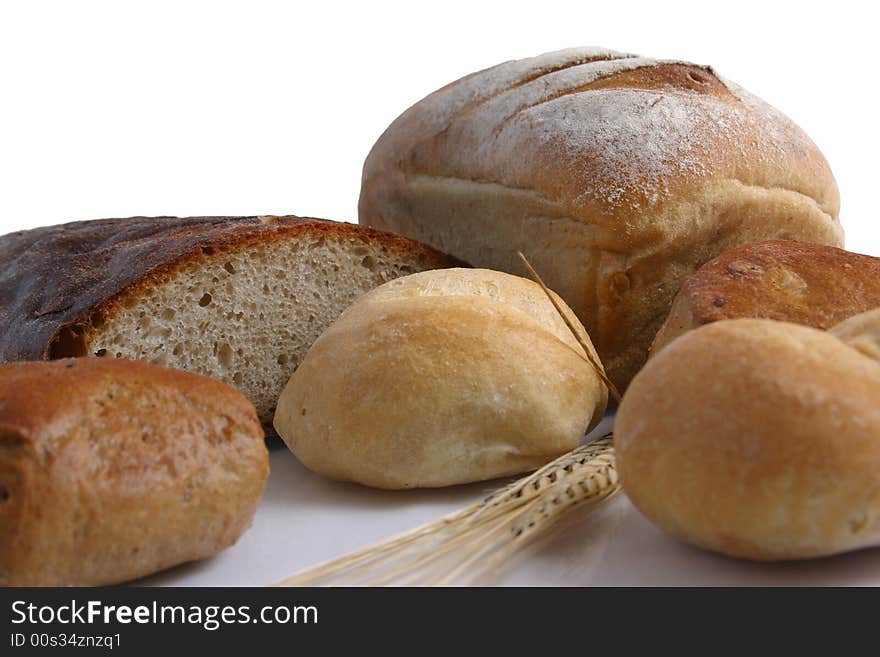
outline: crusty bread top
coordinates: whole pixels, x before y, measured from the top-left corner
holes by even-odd
[[[528,279],[493,270],[481,269],[446,268],[440,271],[427,271],[413,274],[390,281],[365,294],[359,301],[357,310],[370,304],[378,304],[416,298],[441,297],[445,299],[472,298],[489,300],[509,312],[519,311],[528,323],[534,322],[579,354],[584,354],[583,344],[589,345],[591,358],[601,367],[601,363],[589,336],[567,304],[555,292],[549,291],[574,328],[578,330],[583,341],[579,343],[543,290],[538,284]]]
[[[455,266],[460,262],[416,241],[381,231],[346,223],[298,217],[137,217],[76,222],[13,233],[0,237],[0,361],[44,359],[66,354],[62,344],[66,329],[100,323],[103,312],[110,304],[201,254],[293,237],[318,239],[336,236],[356,236],[435,267]]]
[[[141,396],[161,390],[173,391],[180,398],[185,398],[190,407],[196,407],[206,426],[218,417],[226,417],[226,424],[257,437],[262,437],[263,432],[252,404],[240,393],[228,385],[205,376],[141,362],[112,359],[88,358],[84,359],[63,359],[51,362],[17,362],[0,365],[0,448],[22,441],[30,444],[41,454],[54,452],[63,447],[55,443],[64,440],[93,416],[100,415],[105,423],[119,422],[129,428],[133,418],[127,413],[107,414],[103,406],[114,400],[114,388],[124,388],[128,391],[141,391]],[[211,435],[205,435],[206,442],[222,438]],[[111,429],[106,430],[106,437],[112,437],[116,432]],[[159,408],[158,413],[169,410]]]
[[[799,242],[778,240],[750,244],[728,251],[704,265],[685,281],[674,302],[669,316],[655,340],[652,352],[656,352],[683,333],[699,326],[724,319],[757,318],[780,320],[826,330],[847,318],[880,306],[880,258],[850,252],[833,247]]]
[[[622,249],[654,244],[653,218],[668,201],[679,203],[717,179],[734,180],[747,187],[788,190],[811,201],[834,222],[840,205],[837,187],[825,158],[806,134],[783,114],[741,88],[717,76],[711,68],[685,62],[653,59],[596,48],[575,48],[509,62],[469,75],[427,96],[395,120],[378,141],[365,162],[361,208],[368,215],[376,209],[368,202],[374,187],[388,175],[422,176],[494,183],[557,203],[564,215],[611,230],[598,236],[606,249]],[[685,225],[671,229],[686,231]]]

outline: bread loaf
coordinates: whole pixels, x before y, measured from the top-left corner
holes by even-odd
[[[204,377],[137,362],[86,358],[41,362],[22,362],[0,366],[0,586],[54,586],[111,584],[133,579],[188,561],[208,557],[233,544],[250,524],[268,477],[268,455],[254,408],[242,395],[223,384]]]
[[[519,273],[516,251],[523,250],[548,284],[564,298],[588,329],[611,379],[623,389],[641,365],[681,283],[697,266],[742,243],[779,238],[841,246],[838,190],[827,163],[813,142],[787,117],[707,67],[581,47],[510,62],[470,75],[433,93],[400,116],[379,139],[365,162],[359,208],[360,223],[414,237],[478,266]]]
[[[201,373],[231,384],[253,401],[262,420],[270,423],[277,396],[313,340],[360,294],[394,277],[431,268],[459,265],[457,261],[411,240],[350,224],[292,217],[144,217],[71,223],[15,233],[0,238],[0,362],[90,355],[134,359]]]
[[[717,322],[689,332],[658,353],[635,378],[616,414],[615,445],[622,484],[631,501],[647,518],[684,541],[734,556],[758,560],[796,559],[823,556],[880,544],[880,360],[854,348],[857,335],[880,334],[880,314],[874,312],[859,331],[851,323],[846,342],[830,332],[772,320],[740,319]]]
[[[701,267],[687,279],[674,301],[669,315],[655,338],[651,352],[656,353],[683,333],[708,323],[726,319],[745,318],[762,318],[793,322],[826,330],[847,318],[880,306],[880,258],[853,253],[832,247],[789,241],[769,241],[745,245],[726,252]]]
[[[282,393],[275,416],[275,428],[304,466],[329,477],[390,489],[444,486],[499,477],[533,469],[576,447],[585,432],[602,419],[608,392],[544,292],[532,281],[489,270],[450,269],[412,275],[392,281],[361,297],[316,341]]]

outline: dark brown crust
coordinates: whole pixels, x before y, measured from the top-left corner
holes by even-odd
[[[457,266],[462,263],[416,241],[378,230],[341,222],[286,216],[282,217],[138,217],[77,222],[12,233],[0,238],[0,362],[43,359],[78,354],[73,341],[100,320],[111,306],[174,269],[215,250],[236,250],[255,243],[265,243],[305,234],[315,237],[353,237],[369,242],[381,242],[382,248],[407,256],[429,268]]]
[[[251,523],[269,472],[268,454],[254,407],[235,389],[207,377],[139,362],[111,359],[86,358],[41,362],[20,362],[0,367],[0,586],[95,585],[115,583],[137,578],[186,561],[208,557],[233,544]]]
[[[683,333],[700,326],[725,319],[760,318],[792,322],[825,330],[854,315],[880,307],[880,258],[850,252],[833,247],[798,242],[777,240],[750,244],[726,252],[702,266],[685,283],[675,299],[669,317],[655,339],[651,352],[656,352]]]

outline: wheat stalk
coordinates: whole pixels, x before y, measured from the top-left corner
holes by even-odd
[[[602,366],[593,355],[591,348],[587,340],[577,328],[569,316],[563,309],[546,284],[521,251],[517,251],[518,256],[535,282],[540,286],[574,337],[584,350],[588,362],[605,385],[616,402],[620,404],[621,394],[613,383],[607,376]]]
[[[296,586],[346,584],[353,585],[437,585],[466,584],[494,575],[515,554],[540,537],[575,508],[593,509],[596,504],[617,494],[620,489],[616,469],[611,433],[560,457],[533,473],[495,491],[479,502],[440,519],[371,546],[301,572],[280,582],[275,586]]]

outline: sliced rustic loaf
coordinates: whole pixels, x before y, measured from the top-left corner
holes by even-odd
[[[0,361],[50,359],[74,356],[101,356],[141,360],[207,375],[233,385],[253,402],[262,421],[271,421],[278,394],[313,341],[358,295],[398,276],[461,263],[415,241],[353,224],[292,217],[139,217],[78,222],[10,234],[0,238]]]
[[[792,241],[775,240],[745,245],[728,251],[707,263],[687,279],[675,299],[668,317],[655,338],[651,351],[655,353],[684,333],[702,325],[725,319],[758,318],[786,321],[826,330],[845,319],[880,306],[880,258],[850,252],[833,247]]]

